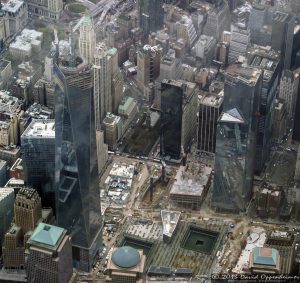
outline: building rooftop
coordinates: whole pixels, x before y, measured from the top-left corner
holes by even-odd
[[[0,158],[0,171],[5,165],[6,167],[7,163],[5,160],[1,160]]]
[[[2,2],[2,10],[6,12],[12,13],[16,13],[22,6],[24,3],[24,1],[16,0],[10,0],[5,3],[6,2]]]
[[[24,137],[37,138],[55,138],[55,121],[53,120],[36,120],[34,119],[26,129],[23,134],[22,136]]]
[[[218,107],[221,105],[222,105],[224,97],[224,92],[222,89],[218,94],[209,92],[201,91],[200,92],[198,96],[198,99],[200,104],[209,106]]]
[[[135,249],[131,247],[127,246],[123,246],[115,250],[112,255],[112,260],[115,265],[121,268],[128,269],[128,268],[132,268],[138,265],[140,261],[140,256],[139,252]]]
[[[24,29],[20,35],[16,37],[15,41],[10,44],[10,48],[18,49],[23,50],[27,52],[31,50],[31,46],[33,45],[37,45],[41,44],[41,41],[43,37],[43,33],[35,30],[29,29]]]
[[[242,66],[238,64],[233,64],[228,67],[226,71],[226,75],[227,79],[229,78],[239,80],[245,83],[250,85],[254,85],[258,80],[262,72],[260,69],[246,66]]]
[[[5,187],[4,188],[0,188],[0,202],[5,199],[5,198],[11,194],[14,194],[14,192],[13,188]]]
[[[125,178],[129,178],[130,179],[133,177],[134,173],[134,165],[127,164],[123,163],[114,163],[112,168],[109,174],[111,176],[117,176]]]
[[[5,185],[5,187],[20,187],[24,186],[25,183],[24,180],[20,179],[12,178],[11,177]]]
[[[111,113],[107,113],[107,114],[103,121],[103,124],[108,125],[113,125],[117,124],[121,121],[121,117],[113,114]]]
[[[121,104],[119,106],[119,110],[124,111],[126,111],[131,104],[133,103],[134,99],[131,97],[126,97],[126,98],[122,100]]]
[[[38,194],[36,190],[32,188],[23,187],[25,188],[21,188],[18,193],[17,196],[24,197],[27,199],[32,199],[32,198],[37,196]]]
[[[240,123],[244,123],[245,122],[238,110],[235,108],[232,109],[222,113],[219,119],[219,121],[224,122]]]
[[[15,114],[19,112],[20,112],[23,106],[23,101],[19,99],[16,97],[12,96],[10,92],[6,91],[0,90],[0,113]]]
[[[115,48],[111,48],[107,51],[108,55],[114,56],[112,55],[115,55],[117,53],[117,49]]]
[[[26,62],[24,62],[18,65],[18,78],[26,80],[31,81],[32,77],[38,72],[41,70],[41,66],[32,62],[28,61]]]
[[[53,110],[43,105],[36,103],[34,103],[26,110],[25,114],[29,115],[30,117],[35,119],[39,119],[43,120],[52,118],[53,114]]]
[[[259,247],[255,247],[253,250],[253,264],[271,266],[276,266],[277,264],[278,252],[276,249],[272,248]]]
[[[5,69],[10,63],[11,65],[11,62],[7,60],[3,59],[1,59],[0,62],[0,69],[1,71]]]
[[[84,25],[89,25],[93,22],[92,21],[90,16],[86,14],[83,18],[82,23]]]
[[[163,235],[165,235],[170,238],[171,238],[179,222],[180,217],[181,213],[176,211],[161,210],[161,216],[163,227]]]
[[[31,244],[38,245],[42,245],[48,247],[52,249],[55,249],[59,243],[59,240],[66,234],[66,230],[62,228],[56,226],[50,225],[44,223],[40,223],[34,231],[28,242]]]
[[[185,195],[201,196],[203,191],[209,180],[212,170],[210,167],[207,167],[203,164],[199,165],[197,164],[191,165],[191,163],[189,168],[182,166],[178,169],[175,179],[175,181],[171,189],[170,194]]]

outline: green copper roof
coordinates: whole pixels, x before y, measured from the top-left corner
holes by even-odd
[[[131,247],[127,246],[123,246],[114,251],[112,255],[112,260],[114,264],[121,268],[132,268],[136,266],[137,266],[140,261],[140,256],[139,252],[135,249]]]
[[[107,51],[109,55],[115,55],[117,53],[117,49],[115,48],[111,48]]]
[[[91,19],[89,15],[85,14],[85,15],[82,22],[83,25],[90,25],[92,23]]]
[[[253,263],[256,264],[261,265],[276,266],[277,260],[278,252],[276,249],[272,248],[267,248],[255,247],[253,251]]]
[[[133,101],[133,98],[131,97],[127,97],[126,102],[125,100],[124,104],[120,104],[119,107],[120,110],[122,110],[126,111],[130,105]]]
[[[50,225],[44,223],[40,223],[35,230],[33,234],[30,239],[31,242],[34,242],[42,244],[53,247],[57,244],[58,240],[60,239],[64,232],[64,229],[56,226]]]

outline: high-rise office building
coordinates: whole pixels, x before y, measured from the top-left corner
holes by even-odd
[[[195,48],[195,52],[197,59],[200,59],[202,65],[206,66],[211,64],[212,60],[216,59],[215,58],[216,44],[216,40],[214,37],[203,35],[201,35],[199,39],[196,43],[194,47]]]
[[[161,154],[166,158],[178,160],[184,155],[196,134],[198,102],[198,97],[195,84],[183,81],[163,80],[161,86],[161,129],[160,140]]]
[[[1,221],[0,230],[0,245],[2,245],[4,238],[5,233],[6,233],[10,226],[13,218],[13,210],[15,197],[13,188],[0,188],[0,223]]]
[[[219,1],[214,1],[214,4],[212,5],[212,9],[208,11],[207,20],[204,29],[203,33],[207,35],[215,37],[217,41],[221,39],[223,32],[230,29],[230,21],[231,17],[229,7],[227,1],[221,0]]]
[[[237,65],[233,65],[227,69],[225,77],[223,112],[220,117],[218,124],[217,133],[215,159],[215,174],[211,206],[218,211],[225,211],[238,213],[245,210],[251,197],[255,164],[255,160],[257,129],[258,120],[257,116],[262,85],[262,71],[258,69],[249,67],[242,67]]]
[[[141,28],[142,28],[145,36],[147,37],[151,32],[155,32],[163,27],[164,15],[163,5],[163,1],[161,0],[138,0],[138,12],[139,24]]]
[[[118,65],[118,52],[116,48],[110,48],[107,53],[108,59],[111,65],[111,94],[112,112],[116,114],[117,114],[118,110],[118,107],[121,102],[123,93],[123,78]]]
[[[294,120],[296,102],[299,86],[299,73],[288,70],[284,70],[280,81],[279,90],[279,98],[281,98],[285,101],[288,120],[290,123],[292,118]],[[289,122],[290,126],[293,126],[290,124]]]
[[[294,15],[283,12],[276,11],[273,17],[272,27],[271,46],[274,50],[281,51],[281,54],[283,62],[283,69],[290,69],[291,63],[292,52],[295,21]]]
[[[276,99],[275,101],[274,120],[274,125],[276,125],[273,129],[272,137],[274,142],[275,143],[279,144],[286,133],[287,129],[288,121],[288,117],[286,107],[286,102],[282,99]]]
[[[198,97],[199,101],[198,126],[197,144],[199,150],[205,152],[214,153],[215,151],[216,138],[217,128],[217,122],[219,118],[222,111],[223,102],[224,96],[223,86],[220,88],[210,88],[209,92],[201,91]],[[213,83],[218,85],[218,82]]]
[[[55,282],[60,283],[68,283],[72,277],[73,273],[72,260],[72,252],[71,237],[67,235],[67,230],[48,224],[40,223],[35,230],[27,242],[28,249],[26,252],[26,269],[28,280],[28,282],[36,282],[51,283]]]
[[[265,22],[266,11],[266,7],[264,5],[256,4],[258,3],[253,3],[249,18],[249,27],[251,31],[261,30]]]
[[[137,80],[140,88],[142,89],[150,83],[153,82],[159,76],[160,72],[160,62],[161,58],[162,50],[159,49],[158,46],[151,47],[150,45],[145,45],[140,51],[139,49],[137,60]]]
[[[63,10],[63,1],[61,0],[48,0],[44,1],[38,0],[31,0],[27,2],[28,4],[28,10],[29,14],[33,14],[39,17],[41,16],[50,20],[54,21],[58,21]]]
[[[41,200],[36,190],[31,188],[24,187],[19,190],[17,194],[14,205],[14,222],[10,229],[5,235],[5,239],[4,244],[2,248],[3,256],[3,264],[6,269],[25,269],[25,253],[26,243],[36,226],[39,222],[50,223],[50,224],[54,222],[53,212],[51,208],[47,209],[41,209]]]
[[[72,238],[73,252],[73,258],[75,266],[81,270],[88,271],[91,269],[93,262],[101,244],[101,239],[102,223],[100,205],[100,194],[98,184],[98,173],[96,137],[95,124],[92,73],[89,65],[85,64],[81,58],[75,54],[73,47],[69,55],[63,60],[57,61],[54,67],[56,86],[56,104],[55,127],[56,144],[55,171],[55,178],[57,197],[56,211],[57,225],[66,229]]]
[[[197,37],[197,33],[191,18],[190,18],[187,16],[182,16],[180,21],[176,22],[176,27],[177,39],[184,39],[187,43],[189,47],[192,47]]]
[[[93,73],[94,95],[95,117],[95,121],[96,129],[99,130],[101,129],[101,124],[107,113],[112,111],[111,83],[111,65],[109,61],[109,57],[107,55],[108,50],[104,42],[96,46],[94,57]]]
[[[35,189],[26,188],[22,188],[18,193],[16,199],[14,209],[14,222],[17,226],[22,227],[23,232],[26,233],[29,231],[33,231],[37,222],[42,216],[42,210],[41,199],[38,193]]]
[[[248,28],[244,27],[242,28],[238,26],[233,24],[231,27],[231,37],[229,51],[229,58],[228,56],[229,63],[233,63],[237,60],[239,56],[244,56],[250,43],[250,31]]]
[[[270,154],[270,150],[272,142],[272,133],[274,125],[274,119],[275,101],[279,80],[281,65],[280,53],[268,47],[256,46],[248,50],[248,65],[258,68],[263,69],[263,81],[260,101],[260,105],[258,121],[257,143],[256,148],[256,172],[260,173],[263,169]]]
[[[88,64],[92,64],[94,60],[94,55],[96,43],[96,35],[95,33],[93,21],[90,16],[86,15],[85,14],[82,21],[80,26],[79,47],[79,52],[83,59],[85,59]]]
[[[25,181],[27,185],[32,186],[38,191],[41,198],[43,207],[51,207],[55,212],[55,190],[54,186],[55,156],[55,124],[54,120],[33,120],[23,133],[21,137],[21,146],[23,154],[23,158],[25,175]]]

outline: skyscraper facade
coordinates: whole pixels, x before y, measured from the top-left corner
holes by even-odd
[[[28,278],[28,282],[36,282],[51,283],[55,282],[62,283],[68,283],[73,275],[72,260],[72,251],[71,238],[67,235],[67,231],[65,229],[44,223],[40,223],[34,231],[27,243],[28,248],[27,253],[27,260],[26,269]]]
[[[82,57],[89,64],[93,63],[94,59],[94,54],[96,43],[96,38],[93,21],[90,16],[86,15],[85,14],[82,21],[80,26],[79,47],[80,54]]]
[[[271,46],[274,50],[281,51],[281,55],[283,60],[283,69],[290,69],[293,45],[293,41],[295,22],[294,15],[279,11],[276,11],[273,17],[272,27]]]
[[[219,118],[222,111],[223,104],[224,94],[223,90],[215,92],[212,90],[208,92],[201,91],[199,97],[198,127],[197,144],[199,150],[205,152],[214,153],[215,151],[216,138],[217,128],[217,122]]]
[[[112,48],[108,50],[108,59],[111,65],[111,94],[112,112],[117,115],[119,103],[120,104],[121,103],[123,91],[123,78],[118,65],[118,51],[116,48]]]
[[[194,83],[190,83],[183,81],[163,80],[161,86],[161,133],[160,138],[161,154],[165,157],[176,160],[179,160],[188,148],[192,140],[196,133],[198,104],[198,98]]]
[[[142,28],[145,36],[148,36],[151,32],[155,32],[163,27],[164,16],[163,5],[163,1],[161,0],[138,0],[138,10],[139,24],[141,28]]]
[[[111,64],[109,60],[108,53],[107,55],[108,50],[105,43],[101,43],[96,46],[94,57],[93,74],[94,97],[95,113],[95,125],[97,130],[101,130],[101,124],[103,120],[108,112],[112,112],[112,107],[111,84]]]
[[[288,120],[290,121],[294,118],[295,112],[296,101],[299,87],[299,73],[288,70],[284,70],[280,81],[279,90],[279,98],[285,99],[284,100],[286,104]]]
[[[244,56],[250,43],[250,29],[246,27],[242,28],[236,25],[232,24],[231,29],[231,38],[229,50],[229,57],[228,59],[229,63],[233,63],[237,60],[239,56]]]
[[[259,103],[262,85],[262,71],[256,68],[244,67],[234,65],[227,69],[225,82],[223,110],[218,123],[216,144],[215,163],[215,174],[211,206],[218,211],[236,212],[245,211],[248,203],[251,197],[255,163],[256,141],[258,120],[257,115],[259,109]]]
[[[57,225],[66,229],[72,238],[74,265],[81,270],[88,271],[91,269],[95,256],[101,243],[101,235],[102,223],[100,205],[100,197],[98,185],[98,172],[96,139],[92,74],[90,67],[84,63],[80,57],[76,56],[72,49],[70,55],[55,64],[54,69],[56,77],[56,110],[55,120],[56,150],[55,179],[57,195]]]
[[[212,9],[208,12],[207,19],[204,29],[203,33],[207,35],[215,37],[218,40],[216,41],[220,40],[222,35],[223,31],[231,29],[230,28],[230,21],[231,17],[229,7],[227,3],[227,1],[221,0],[217,0],[219,1],[214,1],[214,4],[212,4]]]
[[[3,264],[6,269],[24,269],[25,265],[25,255],[26,243],[36,226],[39,222],[48,223],[53,223],[54,221],[53,212],[51,208],[45,209],[41,209],[41,200],[36,190],[31,188],[23,187],[18,191],[14,205],[14,221],[5,236],[4,244],[2,248],[3,256]]]
[[[55,150],[55,124],[54,120],[33,120],[21,136],[21,145],[23,156],[25,179],[27,184],[37,189],[42,200],[42,207],[51,207],[55,212],[55,193],[54,184]]]
[[[263,169],[270,154],[270,150],[272,143],[272,135],[274,123],[275,100],[278,86],[281,67],[281,63],[280,52],[261,46],[256,46],[248,51],[248,64],[253,67],[263,70],[263,81],[260,102],[260,106],[258,120],[257,145],[256,146],[256,172],[260,173]]]
[[[161,51],[158,47],[158,46],[151,47],[150,45],[146,45],[140,50],[139,50],[137,58],[137,79],[139,86],[141,89],[146,86],[150,83],[155,81],[154,80],[159,77],[160,71]]]

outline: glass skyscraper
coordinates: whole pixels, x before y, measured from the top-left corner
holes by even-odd
[[[164,14],[163,5],[163,1],[161,0],[138,0],[138,7],[139,23],[144,32],[144,35],[147,36],[152,32],[154,32],[162,28],[163,26]]]
[[[51,207],[55,212],[55,199],[54,178],[55,156],[55,124],[53,120],[34,119],[22,134],[21,139],[22,156],[24,163],[25,180],[27,185],[31,186],[37,190],[41,198],[43,207]]]
[[[161,85],[161,134],[160,138],[161,148],[161,154],[165,156],[169,156],[172,158],[177,160],[180,159],[181,151],[181,144],[182,122],[182,113],[183,91],[182,84],[175,81],[170,81],[164,80]]]
[[[72,239],[73,253],[73,258],[75,266],[81,270],[88,271],[91,269],[95,256],[101,243],[101,237],[102,223],[100,205],[100,193],[98,185],[98,173],[95,124],[92,81],[92,77],[90,67],[80,58],[71,53],[68,57],[55,64],[54,69],[56,84],[55,92],[56,96],[55,121],[56,149],[55,172],[55,179],[57,194],[57,226],[67,229]]]
[[[244,67],[237,65],[233,65],[227,69],[225,82],[223,111],[218,122],[215,159],[215,171],[212,201],[212,207],[219,211],[238,213],[245,210],[252,194],[252,189],[255,164],[256,142],[260,97],[262,85],[262,71],[256,68]]]
[[[193,83],[181,80],[163,80],[161,84],[161,126],[160,141],[161,155],[168,159],[175,161],[176,160],[180,160],[190,148],[192,141],[196,134],[197,126],[198,98],[198,93],[196,89],[196,85]]]

